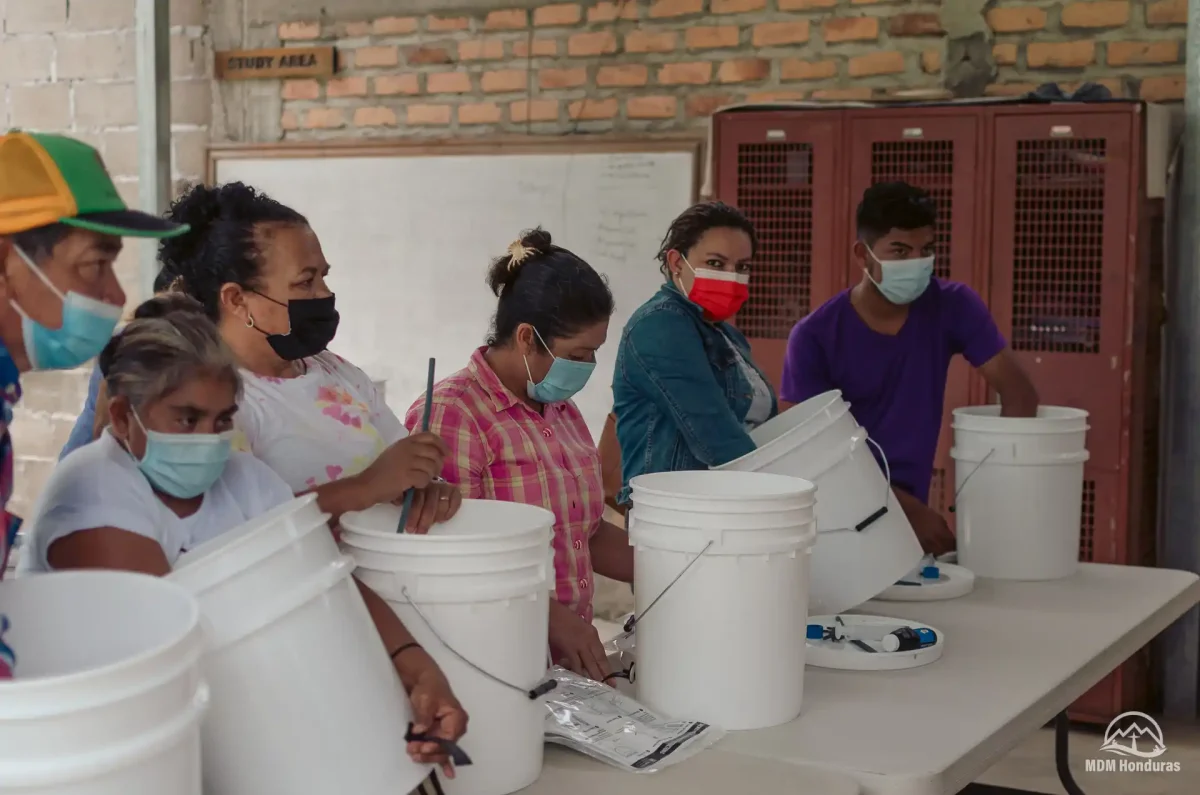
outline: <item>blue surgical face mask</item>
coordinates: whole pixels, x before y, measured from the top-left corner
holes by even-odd
[[[881,266],[881,279],[877,281],[867,272],[868,276],[887,300],[895,305],[906,305],[912,303],[924,293],[930,283],[934,268],[934,256],[902,260],[881,260],[868,248],[869,255]]]
[[[595,362],[582,362],[555,357],[545,377],[540,382],[535,383],[526,357],[525,363],[529,379],[527,383],[527,394],[529,398],[544,404],[562,402],[570,399],[585,387],[595,367]],[[535,328],[535,333],[542,342],[543,346],[550,349]]]
[[[220,477],[231,455],[232,431],[219,434],[171,434],[147,430],[136,413],[132,411],[134,419],[147,437],[145,453],[138,462],[138,468],[156,490],[180,499],[189,499],[206,493]]]
[[[31,319],[17,303],[9,301],[22,317],[22,328],[26,353],[34,370],[72,369],[79,366],[98,355],[110,339],[121,315],[121,307],[99,301],[72,291],[64,295],[23,250],[16,248],[18,254],[30,269],[62,302],[62,325],[56,329],[50,329]]]

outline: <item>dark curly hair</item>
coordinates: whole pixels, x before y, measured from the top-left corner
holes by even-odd
[[[752,255],[757,253],[758,245],[758,235],[753,223],[737,208],[719,201],[709,201],[693,205],[680,214],[670,225],[662,241],[657,257],[663,274],[667,276],[667,253],[673,250],[685,255],[696,245],[704,234],[713,229],[730,228],[744,232],[749,236],[751,243]]]
[[[937,208],[930,194],[922,189],[907,183],[898,181],[877,183],[866,190],[857,209],[856,222],[858,237],[870,246],[894,229],[909,231],[935,226],[937,219]]]
[[[264,223],[308,224],[303,215],[240,181],[217,186],[194,185],[172,204],[167,214],[169,220],[190,225],[189,233],[161,241],[159,257],[163,272],[175,274],[180,280],[179,287],[200,302],[212,320],[219,319],[219,291],[224,284],[234,283],[251,290],[257,285],[262,265],[255,226]]]
[[[539,228],[522,233],[519,242],[528,251],[524,258],[516,262],[511,251],[493,260],[487,276],[487,285],[498,298],[497,310],[487,344],[494,347],[508,344],[521,324],[532,324],[547,346],[552,340],[571,336],[594,324],[609,320],[614,310],[614,300],[605,279],[581,258],[569,251],[553,244],[549,233]]]

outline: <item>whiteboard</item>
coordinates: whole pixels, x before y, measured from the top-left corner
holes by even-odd
[[[695,199],[698,147],[695,142],[648,143],[644,152],[627,143],[620,151],[570,151],[553,140],[531,150],[440,154],[428,147],[369,154],[315,150],[289,155],[286,148],[263,152],[215,150],[212,175],[216,182],[244,181],[307,216],[332,267],[329,279],[342,320],[332,348],[383,385],[387,404],[401,417],[424,391],[428,357],[436,357],[439,380],[466,366],[473,351],[484,344],[497,304],[484,281],[492,258],[502,254],[522,230],[541,226],[552,234],[555,243],[576,253],[607,278],[617,306],[592,379],[576,400],[596,441],[612,405],[612,376],[620,334],[630,315],[659,289],[663,281],[655,256],[670,222]]]

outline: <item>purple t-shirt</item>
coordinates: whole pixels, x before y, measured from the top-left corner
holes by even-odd
[[[782,398],[795,404],[830,390],[841,390],[856,419],[886,452],[894,483],[927,503],[942,417],[949,364],[953,355],[961,353],[974,368],[984,365],[1007,345],[980,296],[964,284],[934,278],[926,291],[911,305],[908,317],[897,336],[881,334],[870,329],[852,307],[849,289],[840,293],[796,324],[789,336],[780,393]]]

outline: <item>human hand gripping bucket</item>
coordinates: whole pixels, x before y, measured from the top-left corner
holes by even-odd
[[[208,690],[202,678],[200,661],[204,643],[197,601],[177,585],[147,575],[110,571],[66,571],[0,581],[0,604],[12,624],[5,638],[15,651],[14,679],[0,681],[0,791],[10,795],[130,795],[138,792],[201,795],[201,721],[208,704]]]
[[[856,422],[840,392],[829,391],[797,405],[750,432],[757,450],[713,470],[771,473],[805,479],[815,484],[820,495],[816,509],[817,537],[809,586],[810,608],[813,613],[837,614],[858,606],[886,590],[913,569],[922,558],[923,550],[908,520],[891,491],[890,477],[885,476],[870,448],[874,443]]]
[[[326,795],[344,792],[356,795],[392,795],[409,792],[428,776],[430,767],[414,763],[407,755],[405,737],[411,718],[411,706],[351,574],[354,562],[340,553],[313,494],[292,501],[183,555],[170,577],[198,598],[209,635],[203,670],[212,687],[212,708],[204,724],[205,795]]]
[[[518,503],[467,499],[452,520],[432,527],[428,534],[396,533],[400,509],[387,504],[341,517],[341,544],[357,563],[356,576],[386,600],[412,634],[441,667],[471,721],[462,745],[473,761],[470,767],[457,770],[455,780],[442,782],[448,795],[506,795],[534,783],[542,772],[545,704],[530,694],[546,681],[549,602],[554,585],[551,548],[554,514],[538,507]]]
[[[629,520],[630,542],[634,545],[637,649],[636,686],[638,700],[657,711],[680,719],[699,720],[733,730],[760,728],[790,722],[801,713],[811,550],[816,538],[814,514],[816,487],[798,478],[751,472],[700,471],[647,474],[632,479],[633,506]]]
[[[980,577],[1011,580],[1048,580],[1070,576],[1078,570],[1083,490],[1084,467],[1089,457],[1086,442],[1088,412],[1081,409],[1040,405],[1036,418],[1002,417],[1000,405],[963,407],[953,411],[955,479],[955,508],[959,563]]]

